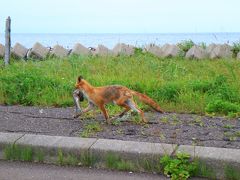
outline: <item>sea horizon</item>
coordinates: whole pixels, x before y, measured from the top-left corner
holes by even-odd
[[[58,33],[52,32],[33,32],[27,33],[29,32],[25,33],[19,32],[15,33],[11,32],[11,34],[240,34],[240,32],[157,32],[153,33],[149,32],[151,33],[145,32],[147,33],[139,32],[133,32],[135,33],[129,32],[110,32],[112,33],[105,32],[93,33],[83,32],[79,33],[73,32],[72,33],[68,32],[62,32]],[[5,34],[1,32],[0,35]]]
[[[200,32],[198,33],[12,33],[11,36],[12,47],[17,42],[23,45],[28,48],[32,47],[34,43],[39,42],[45,46],[51,47],[57,44],[61,45],[66,48],[72,48],[76,43],[80,43],[87,47],[96,47],[101,44],[109,48],[113,48],[117,43],[124,43],[136,46],[137,47],[143,47],[149,44],[155,44],[160,46],[167,43],[172,44],[176,44],[188,40],[192,40],[195,44],[204,43],[207,45],[212,44],[210,43],[222,44],[226,43],[231,45],[235,42],[240,42],[240,32]],[[4,34],[2,32],[0,35],[0,43],[5,44]]]

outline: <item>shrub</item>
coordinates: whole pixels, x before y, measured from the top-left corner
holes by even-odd
[[[209,103],[208,104],[205,110],[207,110],[205,111],[209,113],[213,113],[215,112],[227,115],[230,113],[235,113],[240,112],[240,106],[236,104],[226,101],[224,101],[220,99],[213,101]]]
[[[182,42],[177,44],[180,49],[184,52],[186,53],[188,50],[194,46],[194,42],[191,40],[184,40],[186,41],[182,41]]]
[[[232,49],[233,55],[235,58],[237,55],[239,51],[240,53],[240,41],[236,42],[234,42],[233,45]]]
[[[72,89],[71,86],[62,84],[57,80],[46,77],[41,73],[37,71],[27,71],[23,72],[19,72],[10,76],[8,76],[0,77],[0,79],[2,86],[3,94],[7,97],[5,101],[5,104],[14,104],[33,105],[38,104],[38,103],[42,96],[44,96],[49,93],[52,94],[47,97],[53,98],[54,96],[55,95],[51,92],[59,93],[62,91],[61,90],[66,93],[67,92],[71,93]]]
[[[135,55],[139,55],[143,54],[143,49],[141,48],[134,48],[134,53]]]
[[[190,83],[190,88],[194,91],[199,91],[203,93],[207,93],[210,96],[215,99],[220,99],[231,102],[239,102],[240,98],[238,90],[236,89],[227,82],[227,78],[223,75],[219,75],[212,81],[203,81],[197,80]]]
[[[197,80],[190,83],[189,85],[193,91],[198,91],[202,93],[206,93],[208,98],[208,102],[205,111],[209,113],[218,113],[226,115],[228,115],[232,113],[234,114],[238,112],[239,112],[239,107],[240,106],[235,103],[239,103],[240,99],[239,92],[236,88],[228,83],[226,76],[222,75],[218,75],[216,78],[211,81],[203,81]]]
[[[195,171],[197,167],[196,163],[190,161],[190,155],[182,153],[177,153],[176,156],[176,158],[171,158],[170,156],[166,155],[165,156],[161,158],[160,163],[163,167],[164,173],[166,175],[170,175],[172,180],[184,180],[190,177]]]
[[[193,47],[194,46],[194,42],[191,40],[187,40],[183,41],[177,44],[177,45],[180,49],[179,54],[178,52],[178,57],[183,58],[185,57],[185,55],[189,49]]]
[[[217,76],[212,84],[212,88],[209,90],[209,94],[213,95],[218,98],[227,101],[234,102],[238,102],[239,100],[239,95],[238,90],[233,88],[233,87],[228,84],[227,79],[224,75],[220,75],[218,76]]]

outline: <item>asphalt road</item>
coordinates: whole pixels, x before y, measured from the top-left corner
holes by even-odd
[[[150,174],[142,173],[136,173],[122,172],[106,170],[93,169],[78,167],[66,167],[51,165],[33,163],[19,162],[0,161],[0,180],[162,180],[166,180],[167,178],[163,176],[159,175]]]
[[[79,137],[88,124],[99,122],[101,127],[101,131],[96,133],[92,133],[87,137],[110,139],[116,139],[128,141],[143,141],[148,142],[189,145],[196,144],[200,146],[205,146],[227,148],[235,148],[240,149],[240,138],[236,135],[240,130],[240,120],[235,118],[230,121],[223,117],[211,117],[188,114],[183,114],[169,113],[163,114],[148,112],[145,113],[146,117],[153,123],[146,126],[132,122],[128,122],[124,120],[120,123],[115,125],[107,125],[102,115],[99,113],[94,116],[90,112],[90,116],[86,115],[77,119],[73,119],[74,111],[74,107],[63,108],[41,107],[7,106],[0,105],[0,132],[11,132],[27,134],[42,134],[46,135]]]

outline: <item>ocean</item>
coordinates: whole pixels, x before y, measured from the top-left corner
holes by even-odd
[[[161,34],[158,33],[154,34],[12,34],[11,37],[12,47],[17,41],[23,45],[28,48],[31,48],[35,42],[39,42],[47,47],[51,47],[57,44],[64,46],[66,48],[72,48],[76,43],[80,43],[87,47],[95,47],[99,44],[105,45],[107,47],[111,49],[118,43],[124,43],[133,45],[137,47],[143,47],[148,44],[153,43],[161,46],[166,43],[175,44],[185,40],[191,40],[197,44],[203,42],[207,44],[216,43],[226,43],[231,45],[234,42],[240,42],[240,33],[187,33],[165,34]],[[0,43],[5,45],[4,34],[0,34]]]

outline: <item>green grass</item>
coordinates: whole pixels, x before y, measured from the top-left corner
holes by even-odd
[[[102,128],[99,122],[92,122],[94,123],[90,123],[84,126],[83,129],[83,130],[80,135],[82,136],[80,137],[89,137],[91,135],[97,133],[95,132],[99,132],[103,129]]]
[[[58,152],[58,156],[57,163],[60,165],[64,165],[64,157],[63,153],[61,149],[59,149]]]
[[[36,161],[39,162],[44,162],[45,157],[44,156],[44,152],[40,150],[35,153]]]
[[[95,156],[90,153],[89,153],[85,152],[87,153],[82,153],[80,157],[81,164],[84,166],[92,167],[97,163],[98,159],[99,158]]]
[[[216,177],[216,173],[214,169],[208,166],[204,163],[196,159],[195,161],[196,163],[196,168],[193,173],[193,176],[201,177],[205,177],[211,179],[217,179]]]
[[[66,158],[66,161],[68,165],[74,166],[79,165],[79,161],[77,157],[73,155],[69,154],[68,154]]]
[[[58,150],[57,163],[59,165],[67,165],[76,166],[80,164],[81,164],[80,158],[77,157],[77,156],[70,154],[64,154],[61,149]]]
[[[32,161],[34,160],[34,156],[35,156],[33,152],[33,149],[30,147],[21,147],[17,145],[13,144],[15,145],[9,145],[5,147],[3,151],[4,153],[4,159],[9,160],[13,160],[28,161]],[[36,157],[36,161],[40,160],[42,160],[37,158]]]
[[[114,169],[122,171],[135,171],[136,169],[136,165],[130,161],[124,160],[119,157],[116,155],[109,153],[106,157],[106,167],[110,169]]]
[[[165,111],[203,114],[207,113],[214,114],[229,115],[233,117],[239,116],[240,108],[240,61],[229,59],[213,61],[209,60],[195,61],[184,60],[180,58],[161,59],[147,53],[138,52],[130,57],[123,56],[115,57],[92,57],[72,56],[62,59],[52,58],[41,61],[16,61],[6,68],[0,68],[0,104],[14,105],[13,104],[44,106],[55,106],[60,107],[73,106],[72,94],[77,77],[81,75],[94,86],[101,86],[115,84],[120,84],[128,87],[132,89],[146,94],[158,102]],[[119,111],[115,107],[109,106],[110,112]],[[140,104],[140,107],[147,110],[147,106]],[[188,49],[191,45],[190,42],[185,45]]]
[[[7,147],[4,151],[4,157],[9,160],[15,160],[28,161],[32,161],[33,159],[33,153],[31,148],[29,147],[20,148],[20,147],[16,145],[14,145]]]
[[[161,164],[158,162],[158,158],[157,158],[153,160],[144,159],[141,161],[139,163],[140,168],[138,169],[144,169],[142,170],[146,172],[157,173],[161,173],[163,172]]]
[[[57,164],[60,165],[68,165],[75,166],[80,165],[82,166],[93,167],[97,161],[97,159],[96,157],[91,155],[91,154],[86,152],[81,154],[77,156],[73,154],[67,153],[62,153],[64,152],[60,149],[58,150],[57,159]]]
[[[225,172],[225,178],[229,180],[239,180],[240,174],[239,170],[235,168],[230,166],[226,166],[225,169],[224,174]]]
[[[121,121],[118,119],[114,119],[116,120],[112,120],[111,123],[113,126],[117,126],[121,125]]]
[[[225,133],[224,131],[224,136],[230,140],[231,141],[236,141],[240,136],[240,131],[233,132],[231,131],[226,131]],[[232,128],[231,126],[229,129]]]

